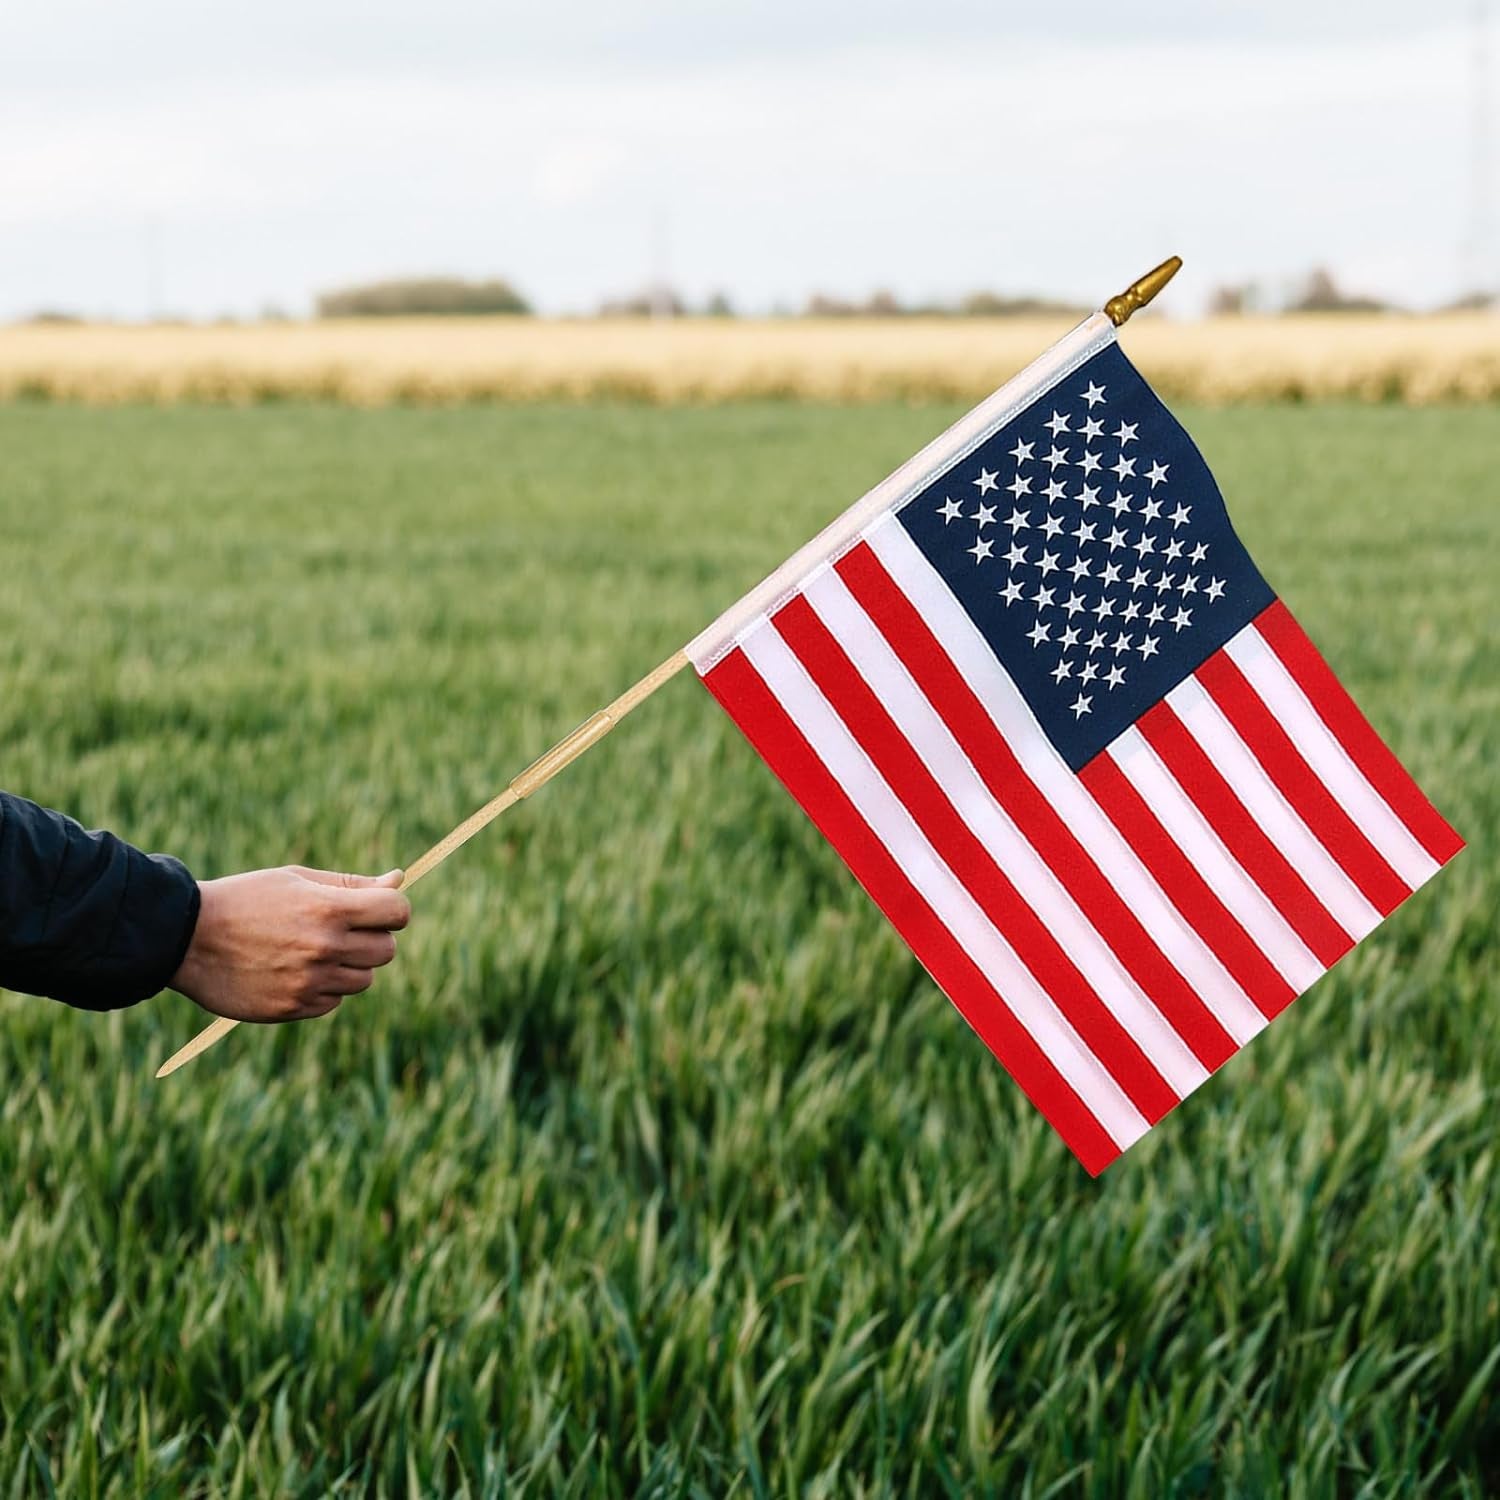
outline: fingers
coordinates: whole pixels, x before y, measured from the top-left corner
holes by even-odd
[[[375,976],[369,969],[350,965],[334,965],[327,970],[322,979],[322,998],[330,998],[336,1005],[338,998],[363,993],[371,987]]]
[[[387,965],[394,959],[397,949],[396,940],[388,931],[355,929],[346,933],[338,943],[335,955],[337,961],[356,968],[370,969]]]
[[[406,927],[410,919],[410,903],[404,895],[388,886],[336,892],[337,905],[347,926],[353,928],[400,930]]]
[[[300,866],[290,866],[293,872],[308,880],[324,885],[346,889],[399,888],[405,872],[398,868],[379,876],[371,876],[347,872],[330,871]]]

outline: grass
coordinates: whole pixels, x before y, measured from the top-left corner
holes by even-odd
[[[259,404],[307,399],[366,405],[413,405],[610,398],[662,404],[769,398],[851,402],[975,400],[988,393],[1062,333],[1072,320],[1011,318],[572,320],[497,318],[382,319],[232,326],[18,326],[0,329],[0,396],[111,405],[118,402]],[[1187,324],[1147,315],[1131,325],[1128,346],[1158,390],[1200,401],[1347,399],[1425,404],[1453,399],[1500,401],[1500,314],[1474,313],[1425,316],[1347,314],[1217,319]]]
[[[839,863],[694,681],[679,678],[612,738],[423,883],[397,968],[326,1023],[239,1033],[166,1085],[150,1072],[202,1019],[176,995],[101,1019],[23,996],[0,998],[0,1495],[565,1495],[1478,1496],[1500,1489],[1500,1212],[1493,1099],[1500,1074],[1495,945],[1500,673],[1494,580],[1500,508],[1491,412],[1326,406],[1187,412],[1260,563],[1471,849],[1096,1184],[1087,1178],[919,970]],[[942,411],[748,406],[416,410],[0,407],[0,725],[5,785],[184,857],[201,876],[287,860],[378,870],[414,857],[554,738],[673,648],[943,422]]]

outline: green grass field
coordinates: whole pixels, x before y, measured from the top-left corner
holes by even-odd
[[[1098,1183],[1086,1176],[926,977],[787,796],[690,676],[675,681],[613,737],[426,881],[396,969],[326,1022],[242,1031],[167,1084],[150,1073],[203,1019],[177,995],[103,1018],[20,996],[0,998],[0,1496],[364,1494],[1242,1496],[1493,1495],[1500,1487],[1500,1213],[1495,1116],[1500,1050],[1496,949],[1500,485],[1494,408],[1291,407],[1186,412],[1260,563],[1382,731],[1472,847]],[[413,858],[575,722],[657,662],[951,415],[890,407],[118,410],[0,406],[0,784],[182,857],[203,877],[287,860],[377,871]]]

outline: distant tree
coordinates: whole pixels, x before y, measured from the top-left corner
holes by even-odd
[[[1008,296],[982,290],[969,294],[960,300],[956,309],[958,315],[980,317],[1039,317],[1085,316],[1088,310],[1079,305],[1060,300],[1027,295]]]
[[[1474,290],[1461,295],[1440,307],[1439,312],[1467,312],[1500,310],[1500,294],[1479,290]]]
[[[1229,285],[1217,286],[1210,295],[1208,310],[1211,316],[1240,316],[1248,310],[1251,299],[1251,289],[1247,284]]]
[[[705,316],[723,318],[731,318],[736,316],[736,312],[726,292],[719,291],[714,293],[708,300],[703,309]]]
[[[447,276],[390,280],[326,293],[317,298],[317,315],[323,318],[401,316],[521,315],[532,311],[528,303],[509,282],[499,278],[475,282]]]
[[[1359,296],[1348,296],[1341,291],[1330,271],[1320,267],[1310,272],[1299,295],[1287,304],[1287,312],[1373,312],[1390,310],[1389,305],[1377,299]]]
[[[64,310],[43,308],[17,321],[23,324],[50,326],[68,326],[81,324],[85,321],[81,316]]]

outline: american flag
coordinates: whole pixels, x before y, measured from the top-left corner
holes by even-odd
[[[1207,1078],[1463,846],[1374,731],[1237,540],[1215,481],[1191,440],[1120,351],[1109,319],[1098,313],[868,494],[687,647],[706,685],[824,834],[956,1007],[1094,1175]]]

